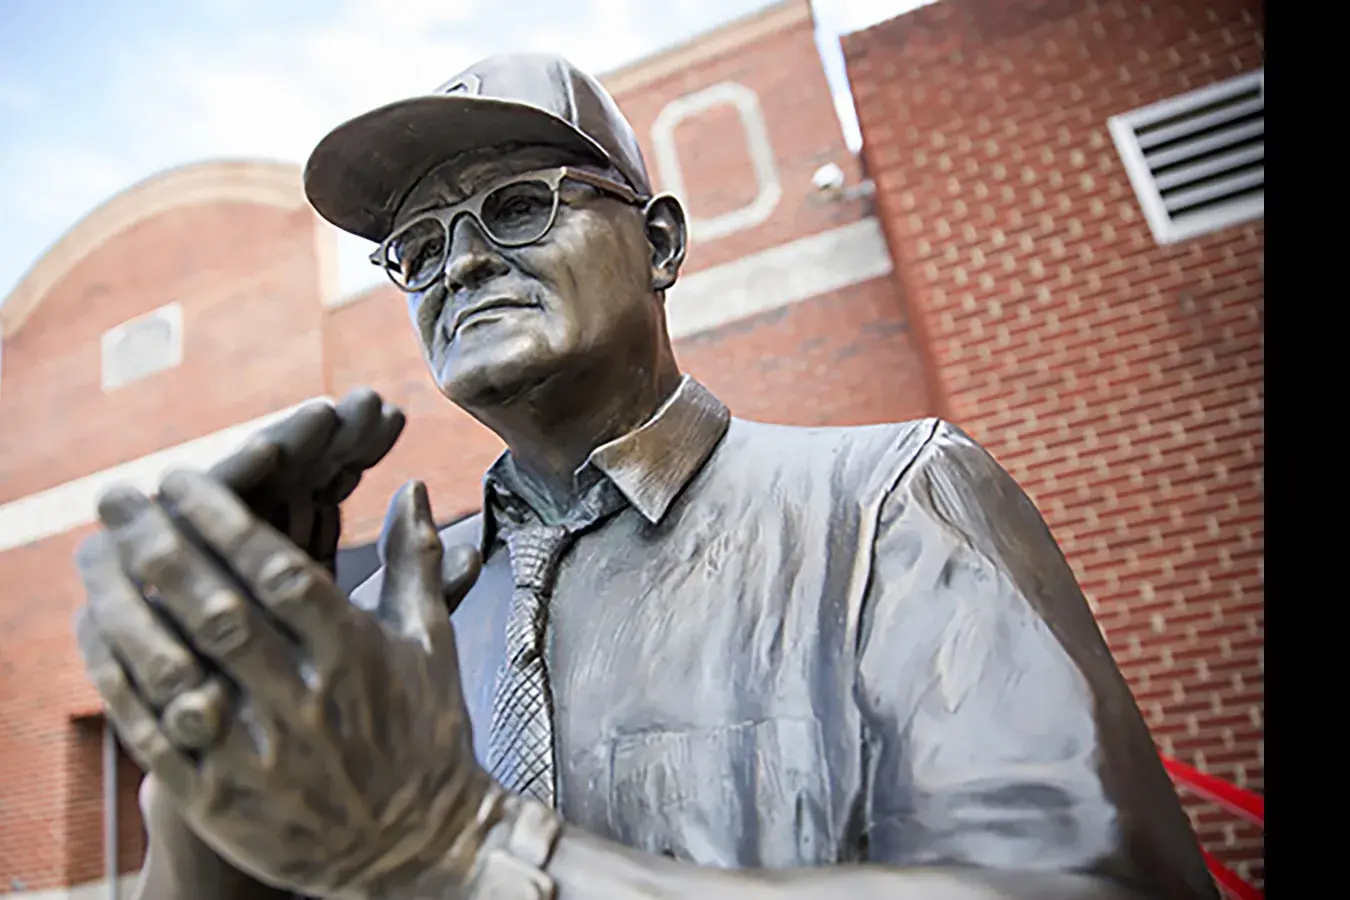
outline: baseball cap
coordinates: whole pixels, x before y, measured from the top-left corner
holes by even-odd
[[[488,57],[472,65],[429,94],[391,103],[341,124],[324,137],[313,150],[304,169],[304,192],[318,213],[340,229],[379,242],[391,232],[398,205],[414,185],[432,169],[459,154],[512,142],[560,147],[617,170],[640,195],[652,193],[646,168],[634,131],[602,84],[558,55],[512,54]]]

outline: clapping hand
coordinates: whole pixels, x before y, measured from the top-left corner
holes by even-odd
[[[340,465],[331,440],[343,422],[343,409],[296,414],[308,417],[286,429],[286,423],[213,476],[177,471],[165,477],[154,499],[129,488],[111,489],[98,503],[101,528],[80,550],[77,561],[89,601],[77,617],[77,637],[88,670],[128,751],[155,780],[181,818],[205,844],[234,866],[270,886],[335,898],[371,898],[461,887],[496,815],[501,792],[474,759],[453,634],[447,611],[472,586],[479,568],[477,551],[466,547],[443,552],[424,486],[407,484],[392,500],[380,543],[386,571],[377,610],[370,614],[351,605],[331,577],[336,530],[326,523],[344,491],[350,493],[363,463],[384,454],[389,447],[374,439]],[[244,499],[249,493],[319,498],[310,506],[273,504],[273,516],[261,516]],[[327,460],[307,477],[293,471],[298,459]],[[381,403],[374,421],[396,432]]]

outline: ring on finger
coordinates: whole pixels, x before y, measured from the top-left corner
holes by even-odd
[[[218,674],[209,677],[198,687],[179,693],[165,706],[160,715],[162,730],[172,743],[182,750],[199,751],[207,749],[220,738],[228,702],[227,692]]]

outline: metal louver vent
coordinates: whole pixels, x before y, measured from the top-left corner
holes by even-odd
[[[1166,101],[1113,117],[1107,124],[1156,241],[1161,244],[1175,243],[1264,215],[1264,68]]]

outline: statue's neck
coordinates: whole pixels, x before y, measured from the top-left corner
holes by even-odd
[[[681,375],[673,362],[646,377],[628,377],[600,385],[589,379],[579,381],[556,379],[549,384],[479,418],[503,439],[509,450],[517,473],[530,489],[556,509],[567,510],[577,499],[576,475],[596,449],[631,432],[650,419],[678,387]]]

